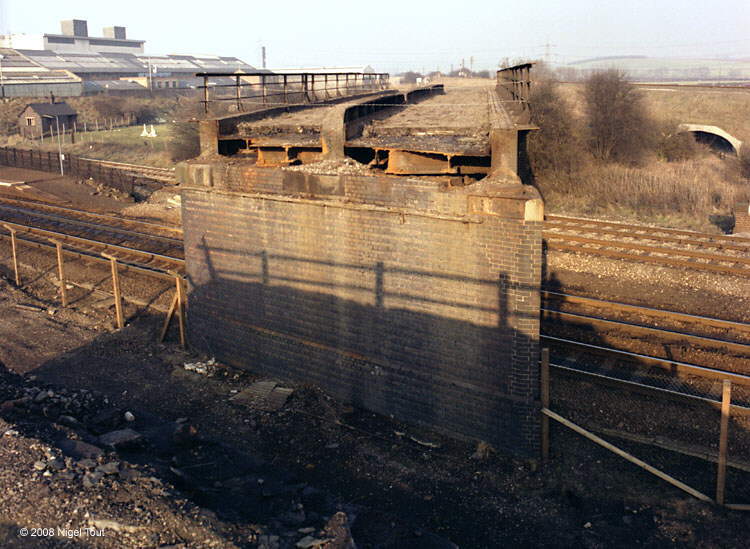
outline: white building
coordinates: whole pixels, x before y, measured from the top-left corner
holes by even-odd
[[[61,34],[15,34],[0,36],[0,47],[11,48],[18,50],[49,50],[64,53],[119,53],[140,54],[144,53],[144,40],[131,40],[126,38],[126,28],[117,26],[103,28],[103,37],[92,37],[88,36],[87,20],[68,20],[61,22]]]

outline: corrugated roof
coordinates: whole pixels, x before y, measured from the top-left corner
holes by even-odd
[[[60,70],[44,67],[23,55],[16,50],[1,48],[0,52],[3,56],[2,63],[2,72],[3,80],[5,85],[38,83],[42,82],[53,83],[80,82],[80,78],[64,70]]]
[[[83,81],[84,89],[87,92],[94,92],[110,90],[145,90],[145,87],[136,82],[124,80],[101,80],[93,81]]]
[[[31,103],[26,106],[32,108],[35,112],[41,116],[62,116],[77,115],[77,112],[64,102],[58,102],[54,103]]]
[[[241,60],[233,57],[205,57],[183,55],[149,56],[124,53],[67,53],[48,50],[8,50],[14,52],[21,64],[25,59],[32,66],[38,66],[53,70],[67,70],[75,74],[83,75],[94,73],[98,74],[147,75],[149,63],[158,76],[173,73],[190,75],[208,70],[227,72],[238,70],[251,71],[256,69]]]

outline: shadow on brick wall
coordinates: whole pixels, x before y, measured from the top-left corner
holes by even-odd
[[[191,344],[229,364],[273,377],[317,384],[338,398],[401,420],[422,424],[455,436],[482,439],[513,454],[534,455],[538,446],[538,341],[518,328],[520,321],[538,321],[538,313],[514,310],[509,296],[539,288],[519,288],[502,272],[495,280],[390,267],[379,262],[374,264],[349,264],[281,254],[240,252],[212,247],[209,252],[204,243],[201,282],[192,279],[189,297],[189,333]],[[455,296],[440,292],[447,282],[463,292]],[[234,270],[216,267],[212,254],[222,254],[221,265],[234,265]]]

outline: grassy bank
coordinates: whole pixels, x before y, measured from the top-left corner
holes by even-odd
[[[739,90],[679,89],[672,87],[638,89],[650,116],[660,133],[653,149],[628,164],[595,159],[585,146],[589,136],[586,124],[586,107],[583,84],[561,84],[557,89],[560,104],[568,104],[561,111],[564,120],[569,120],[570,134],[550,141],[561,149],[557,153],[551,145],[537,150],[537,166],[561,166],[560,153],[573,154],[574,161],[568,169],[543,169],[535,175],[536,183],[545,197],[548,212],[552,213],[598,217],[715,232],[731,230],[733,223],[733,210],[736,204],[750,199],[750,181],[738,158],[733,155],[720,156],[704,145],[681,144],[671,136],[679,123],[698,123],[719,126],[739,138],[750,138],[750,120],[741,113],[750,112],[750,91]],[[551,124],[559,126],[560,122],[552,117]]]
[[[599,164],[586,166],[576,175],[549,173],[539,177],[536,182],[545,199],[548,213],[598,217],[715,232],[725,231],[732,227],[732,208],[737,202],[750,200],[750,183],[739,176],[735,159],[722,159],[708,153],[695,159],[671,163],[655,160],[638,167],[627,167],[615,164]]]
[[[169,148],[171,136],[171,124],[155,124],[154,128],[158,136],[153,138],[139,136],[143,130],[143,125],[106,130],[83,132],[77,134],[75,143],[71,143],[70,135],[63,136],[62,148],[65,153],[78,156],[97,159],[161,167],[170,167],[174,164],[171,159]],[[38,140],[28,140],[17,137],[13,137],[8,140],[8,145],[23,148],[39,150],[58,151],[57,139],[44,138],[44,142]],[[146,125],[149,130],[152,125]]]
[[[682,88],[666,85],[662,87],[639,87],[649,109],[655,119],[680,123],[716,125],[743,141],[750,141],[750,119],[747,115],[750,111],[750,89],[728,89]],[[576,117],[582,118],[584,113],[583,84],[567,83],[559,86],[560,93],[570,104]]]

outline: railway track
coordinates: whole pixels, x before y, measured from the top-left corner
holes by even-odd
[[[132,254],[143,253],[162,258],[162,262],[177,261],[182,263],[184,256],[181,230],[167,226],[57,206],[3,198],[0,202],[0,222],[7,227],[24,234],[29,239],[39,238],[57,240],[91,248],[107,246],[119,249],[121,253],[125,250],[133,250]]]
[[[105,167],[122,170],[131,175],[141,176],[166,183],[176,183],[174,169],[172,168],[163,168],[124,163],[87,158],[81,159],[98,164]]]
[[[750,324],[585,297],[544,290],[543,295],[541,345],[552,349],[554,367],[563,374],[582,377],[590,381],[620,386],[643,392],[660,392],[676,398],[694,398],[718,403],[721,381],[727,379],[745,387],[744,405],[750,415]]]
[[[741,276],[750,276],[750,238],[717,235],[688,231],[550,215],[546,217],[543,234],[548,250],[580,253],[614,259],[620,259]]]
[[[719,354],[728,357],[728,367],[712,369],[713,364],[698,364],[699,360],[693,365],[727,373],[750,374],[750,324],[549,291],[543,291],[542,340],[558,349],[574,349],[575,353],[595,356],[597,360],[607,362],[621,362],[623,358],[640,363],[654,362],[690,364],[690,356],[708,357]],[[170,273],[184,270],[184,255],[181,229],[173,227],[19,199],[0,198],[0,224],[8,231],[13,230],[23,242],[39,247],[54,248],[53,242],[60,242],[68,253],[88,258],[102,259],[102,253],[115,256],[124,263],[147,272]],[[684,240],[694,247],[698,246],[737,253],[746,253],[743,241],[720,235],[705,235],[690,232],[557,217],[551,215],[545,233],[561,228],[589,231],[593,228],[605,231],[611,236],[626,234],[659,242],[680,243]],[[623,342],[616,346],[603,344],[602,340]]]

